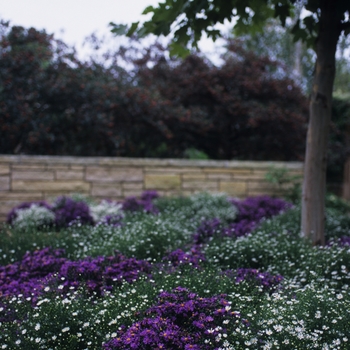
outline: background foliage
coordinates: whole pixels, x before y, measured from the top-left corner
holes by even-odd
[[[103,61],[92,58],[84,63],[77,59],[75,51],[45,32],[16,26],[1,22],[0,56],[0,154],[28,154],[94,156],[167,157],[257,160],[302,160],[304,155],[304,144],[307,122],[307,98],[289,75],[286,64],[270,59],[262,49],[254,53],[249,49],[254,39],[232,40],[227,42],[227,49],[221,66],[214,66],[207,58],[195,53],[184,59],[173,59],[168,57],[167,49],[156,43],[140,50],[132,40],[129,47],[122,47]],[[330,166],[336,178],[341,173],[346,153],[344,127],[349,106],[345,100],[335,100],[333,125],[330,150]]]

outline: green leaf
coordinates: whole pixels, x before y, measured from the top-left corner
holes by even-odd
[[[177,42],[183,44],[187,44],[190,39],[190,37],[187,32],[188,31],[188,27],[187,25],[183,25],[185,26],[181,26],[177,31],[175,31],[174,35],[176,39]]]
[[[169,53],[171,56],[175,56],[179,57],[184,58],[190,54],[190,50],[185,46],[177,42],[172,42],[169,47]]]
[[[114,27],[110,31],[116,35],[126,35],[128,31],[128,26],[123,24],[116,24],[110,21],[109,26]]]
[[[275,17],[279,17],[281,21],[283,27],[285,26],[286,18],[290,16],[290,5],[288,4],[282,4],[278,3],[275,7]]]
[[[155,33],[156,29],[156,24],[152,22],[149,21],[144,23],[143,24],[139,30],[137,32],[138,37],[140,38],[145,37],[149,34],[151,33]]]
[[[315,18],[311,15],[306,17],[303,19],[303,22],[308,32],[311,34],[316,31],[316,23]]]
[[[129,29],[126,34],[126,35],[130,37],[131,36],[135,33],[136,29],[138,28],[139,22],[134,22]]]
[[[149,6],[147,7],[146,7],[142,13],[142,15],[146,15],[147,14],[155,11],[155,8],[153,6]]]
[[[291,33],[293,36],[294,43],[295,42],[299,41],[297,40],[301,40],[305,41],[307,37],[307,34],[305,30],[300,27],[300,20],[298,19],[296,23],[293,27],[291,31]]]

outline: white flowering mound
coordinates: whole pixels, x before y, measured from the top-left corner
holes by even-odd
[[[97,223],[107,216],[123,215],[122,208],[122,204],[112,201],[103,200],[98,204],[91,204],[89,205],[90,211],[90,213],[95,223]]]
[[[208,217],[216,217],[224,219],[229,221],[233,221],[237,215],[237,208],[229,201],[227,196],[223,193],[211,193],[213,194],[205,193],[198,193],[193,195],[189,198],[191,202],[191,208],[194,212],[197,217],[201,217],[204,219]]]
[[[17,216],[12,223],[15,227],[23,229],[29,227],[38,227],[46,225],[49,225],[53,223],[55,219],[55,215],[52,211],[45,207],[40,206],[34,203],[28,208],[22,209],[17,209],[16,212]]]

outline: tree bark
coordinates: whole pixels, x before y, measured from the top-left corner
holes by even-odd
[[[335,55],[337,43],[341,32],[340,28],[341,20],[337,11],[337,5],[339,0],[323,0],[321,3],[321,12],[319,24],[320,28],[315,48],[317,57],[309,110],[309,123],[307,136],[302,199],[302,213],[301,228],[302,236],[309,238],[314,245],[325,245],[325,240],[324,230],[325,226],[325,205],[326,183],[327,147],[331,112],[332,93],[335,74]]]

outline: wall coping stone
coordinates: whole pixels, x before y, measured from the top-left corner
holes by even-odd
[[[256,168],[264,169],[272,167],[283,167],[292,170],[303,170],[303,162],[263,161],[252,161],[230,160],[199,160],[177,159],[142,158],[112,157],[85,157],[63,156],[11,155],[0,155],[0,163],[21,164],[37,164],[37,163],[49,165],[60,164],[82,165],[97,166],[103,165],[108,166],[119,166],[123,165],[134,166],[150,166],[185,167],[201,167],[224,168]]]

